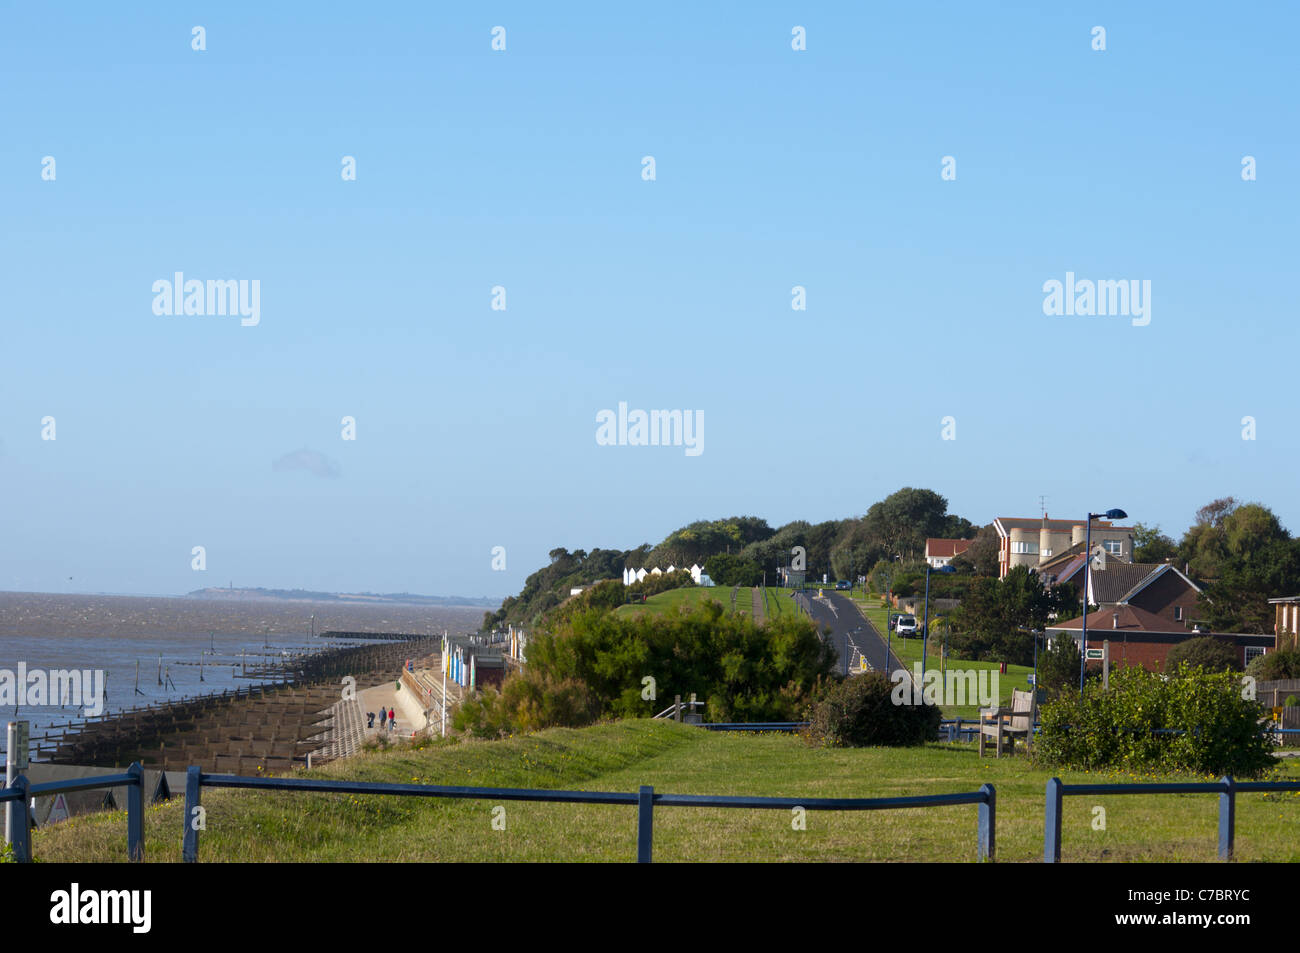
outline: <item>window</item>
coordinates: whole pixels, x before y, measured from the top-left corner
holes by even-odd
[[[1012,552],[1018,554],[1037,554],[1038,548],[1036,543],[1024,541],[1014,541],[1012,544]]]
[[[1117,556],[1122,555],[1123,549],[1122,541],[1115,539],[1108,539],[1103,541],[1105,550],[1108,554]]]
[[[1267,652],[1264,647],[1256,646],[1249,646],[1245,648],[1245,660],[1247,664],[1253,659],[1263,655]]]
[[[1042,552],[1042,557],[1045,559],[1050,558],[1053,554],[1053,549],[1044,549]]]
[[[1174,606],[1174,618],[1179,621],[1183,620],[1183,607],[1179,606]]]

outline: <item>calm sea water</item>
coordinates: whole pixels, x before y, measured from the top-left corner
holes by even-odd
[[[313,614],[315,631],[399,632],[434,635],[473,631],[481,620],[484,608],[433,607],[302,602],[13,593],[0,592],[0,669],[17,673],[20,662],[31,670],[103,670],[106,676],[104,710],[109,712],[256,684],[258,680],[239,677],[242,652],[249,667],[278,659],[282,654],[322,650],[352,644],[342,640],[311,638]],[[81,706],[52,704],[0,707],[0,721],[29,720],[34,740],[53,727],[84,719]],[[5,733],[0,732],[0,751],[4,751]],[[159,685],[160,658],[165,684]]]

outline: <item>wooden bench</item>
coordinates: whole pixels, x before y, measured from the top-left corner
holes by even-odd
[[[1016,738],[1024,738],[1027,753],[1032,753],[1033,728],[1037,712],[1037,693],[1013,690],[1012,707],[981,711],[979,751],[980,758],[984,756],[987,738],[994,738],[996,743],[996,757],[1002,756],[1004,738],[1010,742],[1010,753],[1014,754]]]

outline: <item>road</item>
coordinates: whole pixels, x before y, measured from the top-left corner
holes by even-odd
[[[883,671],[888,674],[905,667],[895,654],[888,652],[887,641],[862,614],[850,599],[827,588],[822,596],[817,596],[817,590],[806,590],[796,595],[796,599],[821,630],[830,629],[829,637],[836,650],[839,661],[838,670],[843,673],[846,655],[850,665],[857,664],[859,654],[872,670]]]

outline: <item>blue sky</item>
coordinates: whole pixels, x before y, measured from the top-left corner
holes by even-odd
[[[1040,493],[1054,518],[1115,506],[1179,536],[1198,506],[1222,494],[1266,502],[1296,531],[1295,263],[1300,157],[1291,7],[1268,3],[1239,18],[1199,4],[902,4],[767,4],[608,6],[527,4],[348,6],[156,3],[57,7],[6,4],[0,36],[4,300],[0,371],[0,589],[171,593],[222,584],[497,596],[515,592],[551,548],[634,547],[695,519],[753,513],[773,523],[852,516],[903,485],[933,487],[972,522],[1037,514]],[[704,449],[596,445],[596,413],[619,405],[703,411]],[[259,280],[261,319],[154,315],[152,283],[180,271],[189,278]],[[1151,280],[1151,324],[1114,316],[1044,316],[1044,281],[1078,278]],[[272,465],[305,448],[336,476]],[[190,569],[194,545],[207,548],[207,572]],[[807,288],[807,311],[791,310],[792,286]],[[491,547],[506,547],[507,571],[491,570]],[[356,157],[357,180],[342,181],[342,156]],[[793,26],[806,27],[807,50],[791,50]],[[1241,179],[1245,155],[1256,157],[1258,181]],[[341,440],[342,417],[356,418],[356,441]],[[942,157],[956,158],[956,180],[940,179]],[[495,25],[506,27],[506,51],[490,49]],[[489,307],[495,285],[507,290],[506,311]],[[1092,50],[1093,26],[1106,27],[1106,51]],[[644,155],[655,156],[656,181],[641,179]],[[951,415],[958,439],[941,440],[941,418]],[[55,417],[57,440],[41,440],[44,416]],[[42,157],[56,158],[56,180],[42,180]],[[206,50],[191,49],[193,26],[205,27]],[[1256,418],[1257,440],[1241,439],[1246,415]]]

